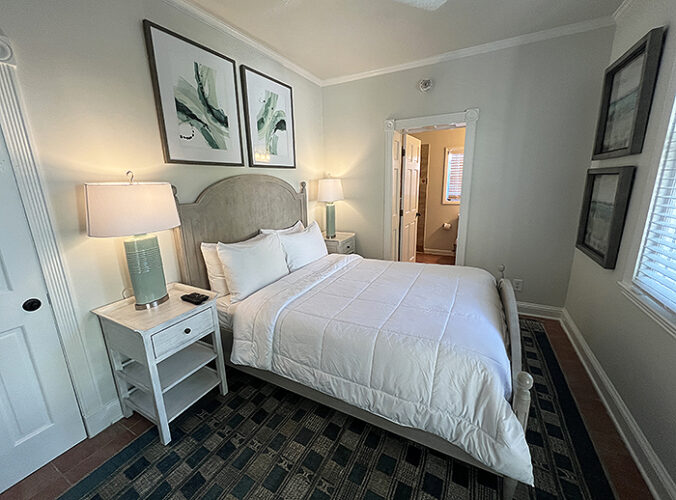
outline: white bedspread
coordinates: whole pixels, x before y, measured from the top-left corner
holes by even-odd
[[[507,400],[511,392],[510,367],[503,338],[504,322],[501,304],[493,275],[476,268],[403,263],[332,254],[288,275],[240,302],[234,315],[232,362],[274,372],[402,425],[424,430],[448,440],[497,472],[532,485],[533,477],[530,456],[524,433]]]

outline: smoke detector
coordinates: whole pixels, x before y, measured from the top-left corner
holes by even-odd
[[[421,79],[418,83],[418,88],[420,92],[425,93],[431,90],[433,86],[433,83],[431,79]]]

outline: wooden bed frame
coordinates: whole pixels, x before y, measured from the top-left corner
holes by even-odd
[[[208,290],[209,284],[200,247],[201,242],[238,242],[256,235],[261,228],[279,229],[289,227],[300,220],[307,226],[307,198],[305,181],[301,183],[300,193],[282,179],[266,175],[246,174],[226,178],[205,188],[194,203],[177,204],[182,225],[174,230],[182,282]],[[421,430],[402,426],[308,387],[268,371],[233,364],[229,361],[232,345],[232,334],[222,330],[223,344],[226,362],[229,366],[342,412],[471,465],[498,474],[459,448],[440,437]],[[520,330],[515,296],[511,283],[503,278],[498,285],[498,291],[503,305],[510,343],[510,354],[513,382],[512,408],[522,426],[526,428],[530,403],[530,390],[533,384],[532,376],[522,370]],[[503,477],[503,499],[512,499],[518,482],[515,479]]]

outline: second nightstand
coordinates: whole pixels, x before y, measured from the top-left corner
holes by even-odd
[[[326,234],[323,233],[328,252],[330,253],[345,254],[352,254],[356,252],[355,233],[351,232],[336,232],[336,236],[333,238],[326,238]]]
[[[169,300],[152,309],[139,311],[134,308],[134,298],[125,299],[94,310],[100,320],[123,412],[127,418],[135,411],[157,424],[162,444],[168,444],[171,439],[169,423],[216,386],[220,385],[221,394],[227,394],[227,386],[220,332],[216,307],[216,293],[177,283],[167,285]],[[197,292],[210,296],[207,301],[197,306],[180,299],[181,295]],[[207,336],[211,336],[211,343],[203,342]],[[214,362],[215,370],[207,365]]]

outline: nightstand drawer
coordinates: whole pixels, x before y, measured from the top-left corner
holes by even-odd
[[[203,336],[211,332],[215,329],[214,324],[213,313],[211,309],[208,309],[189,317],[182,321],[152,335],[151,337],[155,358],[159,358],[171,351],[184,344],[193,342]]]
[[[339,243],[337,253],[344,254],[351,254],[355,252],[355,242],[354,238],[350,238]]]
[[[326,246],[329,253],[347,254],[351,254],[355,252],[355,237],[350,237],[345,239],[325,239]]]

